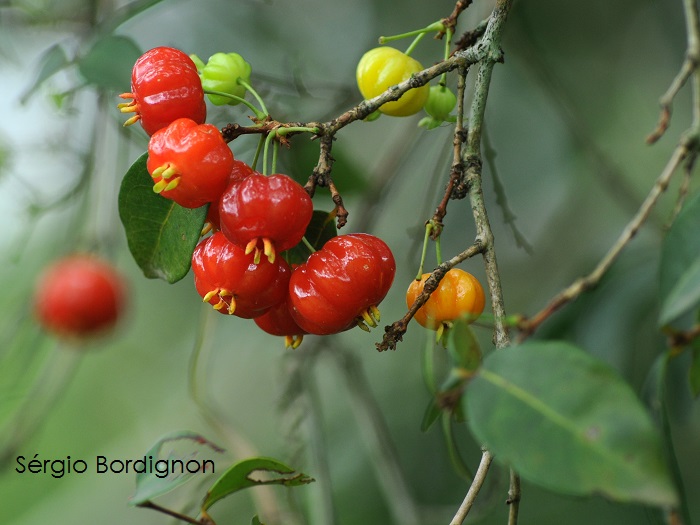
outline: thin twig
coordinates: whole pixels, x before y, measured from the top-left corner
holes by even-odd
[[[472,4],[473,0],[458,0],[455,5],[454,9],[450,15],[442,20],[443,25],[445,26],[445,30],[438,32],[435,38],[438,39],[442,39],[448,29],[453,33],[459,16],[465,10]]]
[[[140,508],[148,508],[167,515],[176,519],[195,525],[215,525],[211,519],[199,520],[170,509],[161,506],[151,501],[147,501],[138,505]]]
[[[484,483],[493,458],[492,454],[487,450],[483,450],[481,460],[469,489],[463,501],[454,517],[449,525],[462,525],[473,505]]]
[[[666,131],[670,123],[673,102],[676,96],[685,83],[691,76],[698,74],[697,70],[700,59],[700,17],[698,13],[697,0],[684,0],[684,9],[686,21],[687,41],[686,57],[679,72],[672,82],[665,94],[660,98],[661,113],[657,127],[647,138],[647,143],[651,144],[656,142]],[[694,121],[698,122],[700,118],[697,105],[695,108]],[[695,85],[694,90],[699,89]]]
[[[509,487],[507,504],[509,505],[509,514],[508,525],[516,525],[518,520],[519,510],[519,505],[521,497],[521,488],[520,477],[512,468],[510,471],[510,487]]]
[[[475,243],[461,253],[449,260],[444,262],[434,269],[429,278],[425,281],[423,290],[418,296],[405,315],[399,320],[385,327],[385,333],[381,342],[376,344],[377,349],[381,352],[387,350],[395,350],[397,344],[401,341],[403,336],[407,330],[408,324],[415,315],[418,310],[424,305],[435,290],[446,273],[452,268],[463,261],[482,252],[483,248],[481,244]]]
[[[542,323],[563,306],[577,298],[580,294],[596,286],[603,276],[643,225],[660,197],[667,188],[673,175],[684,160],[690,155],[695,155],[698,144],[698,136],[694,133],[686,133],[680,143],[676,148],[668,162],[636,214],[624,229],[617,240],[591,273],[577,280],[557,295],[539,312],[528,319],[524,319],[519,326],[521,333],[518,339],[522,340],[533,334]]]
[[[459,198],[459,192],[455,191],[457,186],[463,182],[464,176],[464,164],[462,160],[462,146],[465,140],[464,121],[464,100],[466,81],[466,77],[468,72],[468,68],[460,68],[458,73],[457,104],[457,118],[453,138],[453,160],[451,168],[450,175],[443,198],[437,208],[432,219],[435,228],[432,234],[432,238],[435,239],[439,236],[442,230],[442,221],[447,213],[447,207],[449,200],[454,196]]]

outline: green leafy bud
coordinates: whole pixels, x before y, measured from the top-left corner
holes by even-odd
[[[457,101],[455,94],[448,88],[442,85],[435,85],[430,88],[428,99],[424,107],[425,111],[434,119],[438,121],[445,121],[449,119],[450,112],[455,108]]]
[[[200,72],[203,89],[207,91],[214,91],[229,94],[241,98],[245,97],[246,89],[239,81],[250,83],[251,67],[238,53],[223,53],[219,52],[211,56]],[[215,105],[238,105],[240,101],[221,95],[208,94],[209,100]]]

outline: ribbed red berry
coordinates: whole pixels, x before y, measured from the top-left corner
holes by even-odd
[[[152,135],[178,118],[189,118],[200,124],[206,121],[206,107],[201,81],[194,62],[182,51],[169,47],[156,47],[143,54],[136,62],[132,70],[131,92],[120,94],[121,98],[134,100],[118,105],[123,113],[135,113],[125,124],[126,125],[139,121],[148,135]]]
[[[313,206],[311,198],[301,185],[286,175],[278,174],[267,176],[253,174],[238,183],[230,184],[222,197],[220,205],[220,222],[221,230],[230,241],[245,248],[247,253],[255,252],[257,261],[263,252],[271,262],[275,260],[275,254],[293,247],[299,243],[304,235],[313,213]]]
[[[368,325],[374,327],[379,319],[378,305],[388,292],[395,276],[395,261],[390,248],[380,239],[369,234],[358,233],[338,236],[331,239],[319,250],[312,254],[305,263],[294,269],[289,286],[291,314],[297,324],[309,333],[323,335],[340,332],[357,325],[366,329]]]
[[[255,318],[254,321],[262,330],[269,334],[277,336],[284,336],[285,340],[285,347],[295,349],[300,345],[303,339],[303,335],[307,333],[294,320],[289,309],[289,305],[287,299],[285,301],[274,307],[261,316]]]
[[[154,133],[149,142],[147,168],[153,179],[155,191],[187,208],[196,208],[219,199],[229,183],[234,161],[233,155],[217,127],[209,124],[198,124],[191,119],[183,118],[174,121],[164,128]]]
[[[248,176],[256,173],[251,167],[244,162],[234,158],[232,169],[228,180],[228,184],[241,181]],[[215,201],[213,201],[209,207],[206,219],[208,226],[207,232],[210,230],[220,230],[220,220],[219,209],[221,197]]]
[[[245,254],[243,249],[227,240],[220,231],[201,241],[194,250],[192,264],[196,289],[205,302],[209,302],[218,311],[244,318],[253,318],[261,315],[286,299],[290,274],[289,265],[281,258],[272,263],[265,259],[256,264],[253,260],[253,254]]]

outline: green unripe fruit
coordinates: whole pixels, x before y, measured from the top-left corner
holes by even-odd
[[[240,98],[244,98],[247,90],[238,80],[250,83],[251,67],[238,53],[224,53],[220,52],[211,56],[206,64],[199,70],[202,81],[202,86],[205,91],[215,91],[230,94]],[[236,105],[241,103],[234,99],[220,95],[208,94],[209,100],[215,105]]]
[[[442,85],[435,85],[430,87],[428,99],[424,107],[425,111],[434,119],[438,121],[444,121],[448,120],[449,115],[456,105],[457,99],[454,93],[448,88]]]

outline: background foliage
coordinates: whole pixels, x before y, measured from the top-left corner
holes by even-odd
[[[212,1],[204,3],[181,0],[113,2],[18,0],[0,4],[0,86],[6,106],[0,126],[0,290],[0,353],[0,411],[4,439],[21,436],[20,452],[45,458],[140,457],[162,434],[187,427],[230,449],[231,428],[255,444],[258,453],[287,460],[317,479],[317,483],[292,490],[323,524],[323,486],[331,487],[338,524],[392,522],[392,501],[411,509],[399,487],[387,475],[365,419],[373,407],[381,410],[412,500],[426,523],[448,523],[469,485],[454,470],[438,427],[419,431],[429,397],[421,373],[421,352],[430,336],[413,323],[396,353],[375,352],[381,331],[341,333],[315,363],[288,356],[279,342],[238,319],[225,319],[205,313],[188,277],[174,285],[144,278],[128,253],[116,206],[121,176],[145,148],[146,135],[123,134],[115,94],[127,90],[134,55],[157,45],[172,45],[205,58],[217,51],[236,51],[247,58],[277,120],[323,120],[360,101],[354,85],[354,64],[378,37],[421,27],[450,13],[453,1],[402,0],[400,9],[382,0]],[[485,188],[509,313],[532,314],[577,277],[590,271],[629,220],[670,155],[679,133],[690,125],[689,92],[681,92],[667,136],[651,148],[643,143],[658,119],[658,99],[680,67],[686,46],[681,2],[642,0],[575,2],[515,2],[504,33],[505,64],[496,67],[488,104]],[[336,182],[350,212],[347,230],[365,229],[384,238],[397,255],[397,281],[381,310],[389,323],[405,313],[404,288],[417,271],[423,222],[432,214],[444,186],[449,160],[450,128],[425,133],[416,128],[417,119],[382,119],[372,124],[357,123],[342,130],[334,147]],[[645,227],[599,285],[545,323],[537,337],[568,339],[611,366],[646,400],[653,364],[666,345],[658,328],[660,247],[678,187],[674,185]],[[35,274],[50,260],[76,248],[94,248],[112,257],[130,280],[134,300],[117,337],[95,343],[83,360],[40,334],[31,321],[30,299]],[[164,523],[165,517],[126,505],[134,489],[133,476],[87,474],[56,479],[40,475],[19,475],[5,466],[0,474],[0,523],[31,525],[52,521],[149,524]],[[654,519],[646,507],[591,497],[565,497],[525,483],[520,523],[545,523],[644,523]],[[687,386],[688,355],[669,363],[669,417],[683,479],[691,494],[700,484],[700,411]],[[455,200],[450,206],[442,243],[445,258],[462,250],[475,237],[468,202]],[[202,330],[207,333],[208,366],[200,374],[199,389],[218,407],[214,418],[204,418],[188,391],[189,358]],[[492,473],[471,522],[504,523],[507,470]],[[62,390],[39,429],[23,436],[45,399],[37,394],[18,422],[10,417],[43,369],[51,371],[43,386]],[[291,151],[281,151],[280,165],[303,181],[315,163],[314,154],[295,138]],[[249,495],[230,498],[216,506],[218,523],[246,523],[255,512]],[[455,436],[468,465],[475,467],[480,447],[462,425]],[[165,497],[174,506],[198,502],[207,486],[188,485]],[[471,27],[490,13],[491,2],[478,0],[460,19],[460,26]],[[494,189],[502,184],[517,227],[531,249],[520,246]],[[319,438],[328,449],[328,480],[314,470],[313,449]],[[441,54],[442,44],[426,40],[416,52],[426,65]],[[250,161],[256,141],[240,138],[233,147],[237,157]],[[213,110],[209,121],[221,126],[232,118],[222,110]],[[484,275],[479,260],[462,265],[480,278]],[[476,328],[483,347],[490,347],[490,329]],[[700,501],[689,499],[690,515],[700,521]],[[320,208],[327,196],[321,191],[313,201]],[[367,391],[377,398],[368,413]],[[280,499],[287,498],[283,488],[273,488]],[[303,392],[290,378],[306,382]],[[303,416],[319,416],[310,426]]]

